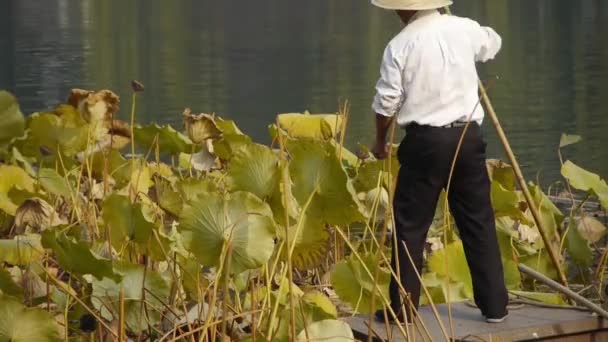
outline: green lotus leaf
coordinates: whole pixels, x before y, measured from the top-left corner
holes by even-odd
[[[566,134],[565,133],[561,135],[559,147],[561,148],[570,145],[575,144],[581,141],[582,137],[578,135],[574,135]]]
[[[517,267],[517,263],[512,260],[508,259],[502,259],[504,279],[507,289],[512,290],[516,290],[521,288],[521,275]]]
[[[180,216],[180,228],[192,234],[189,249],[200,261],[204,266],[219,266],[223,246],[230,241],[232,253],[230,271],[237,274],[245,270],[259,267],[268,261],[274,250],[275,224],[272,219],[272,213],[268,205],[252,194],[244,192],[236,192],[222,196],[216,193],[203,193],[194,200],[185,205]]]
[[[99,279],[106,277],[118,280],[121,278],[113,272],[112,262],[110,260],[101,258],[93,253],[88,245],[83,241],[75,241],[64,234],[46,230],[42,236],[42,243],[44,247],[53,250],[56,259],[60,266],[67,271],[73,274],[79,275],[90,274]]]
[[[8,165],[0,165],[0,209],[11,215],[15,215],[17,208],[21,203],[18,201],[13,201],[9,195],[10,191],[14,189],[24,190],[28,192],[34,192],[34,179],[28,175],[26,171],[16,166]]]
[[[504,188],[502,184],[497,181],[492,181],[491,186],[491,196],[492,204],[496,217],[500,217],[507,216],[529,223],[527,218],[520,208],[520,197],[517,191]]]
[[[596,195],[599,199],[603,208],[608,210],[608,186],[604,180],[599,177],[599,176],[580,167],[570,161],[566,161],[562,166],[561,173],[569,182],[571,186],[579,190],[586,191]]]
[[[28,133],[24,139],[19,139],[14,143],[24,155],[36,157],[41,157],[40,149],[44,148],[51,151],[60,152],[66,156],[72,156],[86,149],[89,135],[89,125],[76,126],[75,123],[69,120],[64,121],[61,117],[53,113],[36,113],[28,117],[27,123]]]
[[[500,160],[496,159],[489,159],[485,162],[487,167],[489,176],[493,182],[497,182],[509,191],[515,190],[515,175],[512,166]]]
[[[213,149],[215,154],[221,159],[225,160],[229,160],[235,152],[242,148],[251,144],[253,142],[249,136],[241,134],[224,134],[221,139],[213,141]]]
[[[295,331],[301,331],[312,323],[324,320],[337,318],[337,309],[327,297],[318,291],[313,290],[307,292],[301,296],[294,298],[296,302],[295,307],[296,312],[295,321]],[[280,341],[289,341],[290,309],[286,307],[281,314],[279,327],[275,336],[275,340]]]
[[[106,168],[109,176],[116,180],[117,184],[123,185],[129,182],[131,177],[131,168],[130,161],[124,158],[120,152],[115,150],[111,150],[106,154],[103,152],[96,152],[91,157],[91,170],[93,177],[99,180],[102,180],[104,176],[104,168]],[[84,167],[87,167],[86,163]]]
[[[438,304],[450,302],[451,303],[464,301],[471,297],[465,296],[464,283],[450,281],[447,285],[446,277],[440,276],[433,272],[429,272],[422,275],[422,279],[423,285],[427,288],[433,304]],[[420,301],[421,305],[425,305],[432,304],[425,292],[421,290],[421,299]]]
[[[293,247],[292,260],[293,266],[298,269],[311,269],[319,265],[326,260],[329,247],[329,235],[325,225],[316,218],[306,215],[302,215],[289,229],[289,235],[290,243]],[[284,228],[281,228],[278,235],[284,239]]]
[[[227,120],[219,118],[216,118],[215,122],[217,126],[223,134],[232,134],[243,135],[243,132],[241,131],[233,120]]]
[[[514,294],[520,297],[527,299],[533,300],[544,303],[556,305],[567,305],[567,304],[558,293],[545,293],[541,292],[519,291],[510,291]]]
[[[338,313],[336,308],[329,298],[322,293],[316,290],[311,290],[306,292],[302,297],[302,302],[310,306],[312,310],[312,314],[314,321],[325,319],[336,318],[338,317]]]
[[[25,128],[25,120],[20,110],[19,105],[15,97],[7,91],[0,91],[0,146],[7,144],[14,138],[22,136]]]
[[[353,307],[354,311],[365,314],[373,313],[377,310],[382,308],[383,304],[382,297],[378,294],[381,292],[388,299],[388,287],[390,279],[390,272],[379,265],[378,257],[371,254],[360,255],[363,262],[363,264],[353,255],[334,265],[334,268],[331,273],[331,283],[339,298]],[[372,294],[376,283],[379,289],[375,290],[375,307],[371,308]],[[375,283],[372,277],[376,274],[378,270],[378,277]],[[364,264],[370,272],[371,276],[365,271]]]
[[[33,165],[36,161],[35,158],[27,157],[23,156],[23,155],[16,147],[12,147],[11,153],[11,157],[10,164],[21,167],[32,177],[36,177],[36,172],[34,169]]]
[[[181,212],[183,205],[183,199],[181,193],[173,187],[171,183],[165,179],[159,177],[155,177],[155,183],[154,187],[155,199],[159,206],[163,209],[174,215],[178,216]]]
[[[234,153],[228,164],[227,171],[226,182],[230,191],[247,191],[254,194],[261,199],[265,199],[272,195],[278,185],[280,177],[278,164],[279,160],[278,156],[268,147],[258,144],[252,143],[243,147]]]
[[[287,148],[291,156],[289,169],[293,184],[292,191],[299,204],[303,206],[308,200],[310,196],[314,195],[306,214],[320,218],[326,223],[334,225],[344,225],[364,220],[363,208],[357,197],[353,186],[340,162],[337,157],[335,148],[329,142],[321,142],[310,139],[287,140]]]
[[[578,265],[583,267],[587,267],[591,266],[593,259],[592,252],[587,241],[582,237],[578,229],[576,221],[571,214],[568,224],[568,228],[565,237],[565,247],[571,259]]]
[[[464,252],[462,241],[457,241],[448,245],[443,249],[434,252],[428,260],[428,267],[431,272],[433,272],[442,277],[448,277],[451,281],[463,283],[464,287],[464,294],[466,298],[471,298],[473,295],[472,281],[469,269]]]
[[[202,113],[197,115],[191,114],[190,110],[186,109],[184,113],[184,121],[187,134],[190,139],[196,144],[200,144],[204,142],[208,139],[214,139],[220,137],[221,133],[215,119],[212,115]]]
[[[297,337],[297,341],[340,342],[350,342],[355,341],[353,333],[349,325],[343,321],[329,319],[315,322],[306,327],[306,330],[302,330]]]
[[[141,159],[137,159],[130,162],[134,163],[131,173],[130,180],[128,186],[130,194],[147,194],[150,187],[154,185],[152,178],[152,172],[145,161]]]
[[[27,308],[18,301],[12,298],[5,296],[0,296],[0,341],[27,342],[35,341],[38,342],[53,342],[60,341],[59,328],[52,316],[48,312],[35,308]]]
[[[177,131],[172,127],[170,125],[160,126],[156,124],[151,124],[142,128],[141,126],[134,127],[134,133],[135,141],[147,150],[154,147],[157,143],[162,153],[173,154],[179,154],[180,152],[191,153],[194,147],[192,142],[188,137]]]
[[[353,180],[353,184],[357,192],[365,192],[375,188],[378,186],[378,179],[381,174],[382,178],[380,184],[382,186],[388,188],[389,177],[388,168],[389,164],[387,159],[382,160],[364,160],[357,170],[357,174]],[[397,173],[399,168],[399,163],[395,157],[393,157],[391,163],[391,173],[394,177]]]
[[[0,240],[0,262],[5,262],[12,265],[18,265],[22,266],[31,264],[42,259],[44,252],[40,240],[40,235],[36,234],[28,234],[26,235],[21,235],[17,236],[13,239],[4,239]]]
[[[524,264],[529,267],[539,272],[552,279],[557,280],[558,278],[558,274],[548,254],[544,248],[536,254],[525,256],[519,258],[520,263]]]
[[[67,179],[58,174],[54,169],[45,168],[41,168],[38,172],[38,179],[43,188],[47,191],[53,194],[64,197],[69,199],[71,195],[70,185]]]
[[[130,242],[134,242],[142,246],[147,243],[155,226],[153,222],[148,221],[143,215],[141,203],[132,204],[128,197],[114,193],[107,197],[102,205],[102,216],[106,224],[109,228],[110,240],[114,248],[120,250],[125,243]]]
[[[546,230],[547,236],[552,239],[558,239],[557,232],[558,229],[561,225],[564,219],[564,215],[562,213],[546,195],[542,191],[539,186],[533,184],[529,184],[529,189],[532,196],[540,213],[541,219]]]
[[[341,115],[329,114],[319,114],[311,115],[307,113],[301,114],[295,113],[278,114],[278,122],[279,126],[282,130],[286,131],[288,135],[294,138],[308,138],[328,140],[334,137],[337,137],[341,128],[343,118]]]
[[[168,282],[157,272],[139,265],[134,265],[122,262],[115,265],[115,272],[122,276],[120,283],[106,277],[102,280],[92,280],[92,294],[91,301],[95,309],[99,310],[104,318],[109,319],[118,318],[120,289],[124,288],[126,322],[129,329],[136,333],[148,328],[148,320],[151,325],[157,324],[160,320],[160,312],[165,312],[165,307],[162,301],[168,302],[170,291]],[[145,311],[142,302],[145,298],[146,307]]]
[[[0,267],[0,297],[5,296],[10,296],[15,297],[20,299],[23,295],[23,291],[21,287],[15,283],[10,272],[3,267]]]
[[[599,241],[606,233],[606,226],[594,217],[586,216],[579,219],[577,228],[580,234],[584,239],[590,243],[595,243]]]
[[[177,190],[179,191],[182,197],[186,201],[192,201],[196,199],[200,195],[218,191],[217,185],[209,178],[199,179],[187,178],[177,182],[175,185]]]

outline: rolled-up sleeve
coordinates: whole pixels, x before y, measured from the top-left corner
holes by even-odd
[[[403,102],[405,94],[403,89],[401,61],[397,57],[392,50],[390,43],[385,50],[380,70],[380,78],[377,83],[376,88],[376,94],[372,106],[375,113],[385,116],[390,117],[394,116],[399,110]]]
[[[486,62],[486,61],[494,58],[501,48],[502,44],[502,40],[495,30],[489,27],[481,26],[476,21],[469,20],[471,27],[471,35],[476,62]]]

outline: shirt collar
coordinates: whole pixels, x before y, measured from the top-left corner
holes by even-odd
[[[412,16],[408,22],[408,24],[409,24],[417,20],[422,18],[429,17],[433,16],[440,15],[439,11],[435,9],[431,9],[433,10],[423,10],[417,11],[415,15]]]

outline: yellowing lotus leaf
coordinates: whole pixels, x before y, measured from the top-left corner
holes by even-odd
[[[243,135],[243,132],[241,131],[233,120],[227,120],[219,118],[216,118],[215,122],[217,126],[223,134],[232,134]]]
[[[234,153],[228,164],[226,181],[228,188],[232,191],[247,191],[254,194],[261,199],[265,199],[272,195],[278,185],[279,180],[281,176],[278,165],[279,161],[278,157],[269,147],[253,143],[243,147]]]
[[[470,298],[473,296],[472,282],[469,269],[464,252],[463,246],[461,241],[457,241],[448,245],[443,249],[432,254],[428,260],[428,267],[431,272],[433,272],[442,277],[448,277],[451,281],[463,283],[464,287],[464,293],[465,297]]]
[[[220,130],[215,119],[212,115],[202,113],[197,115],[191,113],[191,111],[188,107],[183,113],[185,126],[189,138],[196,144],[201,144],[208,139],[215,139],[220,137],[222,132]]]
[[[159,177],[155,177],[155,183],[154,188],[155,200],[161,208],[169,212],[174,215],[180,215],[183,205],[183,199],[181,193],[172,186],[170,182],[165,179]]]
[[[562,213],[549,198],[546,194],[543,193],[539,186],[530,184],[529,189],[539,211],[544,226],[547,231],[546,233],[549,238],[558,240],[557,232],[564,219],[564,215]]]
[[[311,269],[319,265],[326,260],[329,247],[329,234],[324,224],[317,219],[308,215],[301,215],[298,219],[289,229],[289,235],[290,245],[293,246],[292,261],[294,267],[298,269]],[[285,237],[284,227],[278,230],[279,235],[283,240]],[[286,259],[286,250],[284,254],[285,261]]]
[[[27,308],[16,299],[6,296],[0,296],[0,341],[7,341],[24,342],[28,341],[45,342],[53,342],[61,340],[58,333],[59,327],[49,312],[36,308]]]
[[[28,175],[26,171],[16,166],[8,165],[0,165],[0,209],[10,215],[15,215],[17,208],[21,203],[17,201],[12,200],[9,194],[12,189],[24,190],[28,192],[34,192],[34,179]]]
[[[515,175],[512,166],[498,159],[489,159],[485,162],[487,167],[489,176],[492,182],[497,182],[509,191],[515,190]]]
[[[0,298],[5,295],[10,296],[21,299],[23,295],[23,290],[20,286],[16,284],[10,272],[1,266],[0,271]]]
[[[114,193],[107,197],[102,205],[102,216],[110,234],[110,240],[114,248],[121,250],[124,244],[130,242],[135,242],[141,246],[146,245],[150,237],[155,226],[153,222],[148,221],[144,216],[141,203],[131,203],[128,197]]]
[[[565,247],[571,259],[578,265],[582,267],[587,267],[591,266],[593,259],[592,252],[590,247],[588,241],[583,238],[577,226],[576,219],[571,215],[568,222],[569,223],[565,237]]]
[[[51,193],[56,195],[66,197],[64,198],[69,199],[71,195],[70,185],[67,179],[58,174],[54,169],[46,168],[41,168],[38,172],[38,179],[43,188],[47,191]]]
[[[175,155],[181,152],[186,153],[191,153],[193,150],[193,142],[188,137],[177,131],[169,125],[161,126],[156,124],[152,124],[144,127],[138,126],[134,128],[134,137],[137,144],[138,144],[147,150],[152,148],[152,151],[158,143],[159,150],[163,153]]]
[[[586,216],[581,218],[578,222],[577,228],[580,234],[584,239],[590,243],[596,243],[605,235],[606,231],[606,226],[594,217]]]
[[[41,157],[41,149],[51,152],[60,152],[66,156],[72,156],[86,149],[90,128],[88,125],[84,124],[80,126],[76,126],[74,122],[69,121],[65,121],[59,116],[54,113],[36,113],[28,117],[27,122],[27,136],[23,139],[18,139],[15,143],[16,147],[26,156]]]
[[[559,148],[560,147],[561,148],[570,145],[575,144],[581,141],[582,137],[578,135],[574,135],[566,134],[565,133],[561,135]]]
[[[229,160],[233,155],[235,153],[242,148],[252,143],[251,138],[246,135],[242,134],[225,134],[219,139],[213,141],[213,149],[215,154],[221,159],[225,160]]]
[[[449,302],[451,303],[464,301],[469,298],[466,294],[464,283],[459,282],[449,281],[449,285],[446,281],[446,277],[440,276],[433,272],[429,272],[422,275],[422,281],[429,293],[430,299],[423,290],[421,293],[421,305],[436,304],[440,304]]]
[[[308,215],[317,217],[326,223],[334,225],[344,225],[364,220],[364,210],[362,204],[358,200],[353,186],[336,155],[335,147],[331,143],[318,141],[311,139],[288,140],[287,148],[291,158],[289,165],[289,170],[293,184],[292,191],[299,204],[303,206],[313,194],[313,198],[307,211]]]
[[[137,333],[148,328],[148,322],[153,325],[160,322],[160,312],[164,312],[165,307],[163,303],[168,301],[170,291],[168,281],[157,272],[139,265],[134,265],[123,262],[115,265],[114,269],[123,279],[119,282],[106,278],[102,280],[91,279],[93,288],[91,300],[94,308],[100,311],[101,315],[107,319],[118,317],[120,288],[124,288],[126,322],[129,329]],[[145,297],[147,311],[142,310],[142,301]]]
[[[315,322],[306,327],[306,330],[302,330],[297,337],[297,341],[302,342],[306,341],[311,342],[350,342],[355,341],[353,333],[349,325],[343,321],[329,319]]]
[[[377,310],[382,308],[383,304],[382,298],[379,293],[382,293],[388,300],[388,287],[390,279],[390,271],[380,266],[379,258],[371,254],[360,255],[364,263],[362,263],[353,255],[334,265],[331,275],[331,283],[339,298],[344,302],[350,304],[354,311],[365,314],[373,313]],[[372,294],[375,286],[379,287],[375,292],[375,307],[371,308]],[[378,278],[374,281],[373,276],[378,272]],[[366,272],[365,267],[369,270],[369,274]]]
[[[289,136],[293,138],[309,138],[327,140],[338,136],[342,123],[343,118],[341,115],[329,114],[316,114],[316,115],[293,113],[278,114],[278,122],[279,126],[282,130],[286,131]]]
[[[15,215],[15,231],[17,234],[32,233],[37,233],[56,226],[67,224],[67,220],[59,215],[52,205],[40,198],[31,198],[23,202],[18,208]]]
[[[52,231],[45,231],[42,236],[42,243],[45,248],[52,249],[54,253],[55,259],[64,270],[76,275],[81,275],[90,274],[101,280],[104,277],[120,280],[120,276],[114,273],[112,263],[109,259],[104,259],[94,254],[88,245],[83,241],[75,241],[63,234],[59,234]]]
[[[176,188],[180,193],[184,201],[193,201],[200,195],[219,191],[217,186],[212,179],[208,177],[209,178],[199,179],[187,178],[179,181],[175,183]]]
[[[302,295],[298,295],[294,298],[296,314],[295,321],[295,331],[301,331],[306,327],[315,322],[337,318],[337,310],[333,303],[324,295],[320,292],[315,290],[311,290]],[[289,341],[290,311],[288,307],[281,312],[280,323],[276,335],[275,340],[280,341]]]
[[[245,270],[257,268],[268,261],[274,250],[275,224],[272,218],[272,213],[268,205],[251,193],[243,192],[236,192],[224,195],[216,193],[202,193],[195,199],[185,205],[180,216],[180,229],[192,235],[188,248],[205,266],[215,266],[219,265],[223,249],[230,245],[231,254],[230,272],[236,274]]]
[[[24,132],[25,124],[25,120],[20,110],[19,105],[15,97],[7,91],[0,91],[0,146],[7,144],[14,138],[22,136]]]
[[[491,186],[491,196],[492,204],[496,217],[508,216],[522,221],[528,223],[528,220],[524,213],[520,207],[520,197],[517,191],[513,190],[507,190],[502,184],[497,181],[492,181]]]
[[[29,234],[25,235],[19,235],[12,239],[4,239],[0,240],[0,262],[5,262],[11,265],[28,265],[34,262],[41,260],[44,254],[44,251],[40,242],[41,238],[39,234]]]
[[[566,161],[562,166],[561,173],[569,182],[571,186],[579,190],[585,191],[594,194],[598,197],[603,208],[608,210],[608,186],[605,181],[599,177],[599,176],[580,167],[570,161]]]

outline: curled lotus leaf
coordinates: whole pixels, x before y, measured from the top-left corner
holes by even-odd
[[[234,153],[228,164],[226,181],[228,188],[232,191],[247,191],[252,193],[262,199],[265,199],[272,195],[278,185],[280,177],[279,166],[279,157],[269,148],[259,144],[252,143],[243,147]]]
[[[224,195],[213,193],[202,193],[195,199],[185,205],[180,216],[180,230],[191,234],[190,244],[188,248],[199,260],[205,266],[218,266],[226,247],[231,247],[231,261],[229,271],[236,274],[245,270],[257,268],[267,262],[273,253],[275,233],[276,229],[269,206],[254,195],[246,192],[235,192]]]
[[[374,311],[382,308],[383,304],[382,297],[378,294],[381,292],[384,297],[388,299],[388,287],[390,279],[390,271],[380,266],[378,257],[371,254],[360,255],[363,263],[353,255],[334,265],[334,268],[331,273],[331,283],[339,298],[353,307],[354,311],[365,314],[373,313]],[[372,298],[372,293],[376,285],[378,288],[375,292],[375,307],[371,308]],[[373,277],[377,272],[379,277],[374,281]],[[371,273],[368,273],[365,268]]]
[[[4,91],[0,91],[0,146],[7,144],[14,138],[22,136],[25,128],[25,120],[20,110],[19,104],[14,96],[8,92]]]
[[[564,215],[555,205],[547,195],[542,191],[538,185],[530,184],[529,187],[530,192],[536,204],[540,214],[543,225],[547,231],[547,236],[552,239],[559,240],[558,233],[556,233],[564,220]]]
[[[515,190],[515,175],[512,166],[508,164],[501,160],[495,159],[488,159],[486,162],[489,177],[493,182],[497,182],[509,191]]]
[[[351,327],[343,321],[331,319],[325,319],[327,320],[318,321],[311,324],[301,331],[299,333],[297,337],[297,341],[302,342],[306,341],[329,342],[348,342],[355,341]]]
[[[137,144],[138,144],[147,150],[153,148],[158,144],[159,150],[163,153],[174,155],[178,155],[180,153],[191,153],[194,148],[193,142],[188,137],[177,131],[169,125],[160,126],[156,124],[151,124],[144,127],[140,126],[134,127],[134,137]]]
[[[37,234],[28,234],[24,235],[19,235],[12,239],[4,239],[0,240],[0,262],[5,262],[12,265],[28,265],[34,262],[41,260],[44,255],[44,251],[41,244],[41,237]]]
[[[160,312],[164,312],[165,308],[163,302],[167,302],[170,292],[168,281],[157,272],[139,265],[135,265],[121,262],[114,265],[114,271],[121,276],[121,280],[117,281],[107,278],[101,280],[91,279],[92,287],[93,287],[91,301],[95,309],[99,310],[102,316],[107,319],[119,318],[119,304],[120,288],[124,289],[126,324],[131,331],[138,332],[148,328],[148,323],[153,324],[160,322]],[[144,298],[148,310],[143,310],[142,302]]]
[[[42,243],[44,247],[53,250],[57,261],[61,267],[72,274],[81,275],[90,274],[99,279],[105,277],[120,280],[119,276],[113,272],[112,262],[108,259],[102,258],[93,253],[88,245],[83,241],[75,241],[64,234],[51,231],[45,231],[42,236]]]
[[[501,217],[506,216],[521,220],[526,223],[529,223],[525,213],[521,210],[520,203],[520,195],[518,191],[506,189],[499,181],[491,181],[491,196],[492,204],[496,217]]]
[[[605,181],[599,177],[599,176],[580,167],[570,161],[566,161],[562,166],[561,172],[564,177],[569,181],[570,185],[576,189],[588,192],[594,194],[598,197],[603,208],[608,210],[608,186]]]
[[[132,242],[136,243],[142,246],[146,245],[154,229],[155,224],[144,217],[142,203],[132,203],[128,197],[114,193],[107,197],[102,205],[102,216],[106,225],[109,227],[110,240],[114,248],[120,250],[125,243]]]
[[[599,241],[606,233],[606,228],[604,224],[597,219],[589,216],[586,216],[581,218],[578,222],[577,228],[580,234],[584,239],[590,243],[595,243]]]
[[[65,224],[67,224],[67,220],[59,215],[52,205],[40,198],[31,198],[23,202],[16,211],[14,225],[15,223],[15,231],[17,234],[32,233],[39,233],[49,228]]]
[[[318,141],[311,139],[287,140],[287,149],[291,157],[289,169],[293,183],[292,190],[296,199],[301,206],[308,202],[309,197],[313,196],[307,211],[309,215],[319,217],[326,223],[334,225],[344,225],[364,220],[364,208],[357,198],[354,188],[343,167],[337,157],[335,148],[331,143]]]
[[[23,305],[16,299],[5,296],[0,296],[0,341],[8,341],[23,342],[27,341],[46,342],[60,341],[59,331],[59,327],[49,312],[36,308],[28,308]]]
[[[196,144],[202,144],[208,139],[215,139],[220,137],[222,133],[216,122],[215,117],[209,114],[202,113],[200,114],[192,114],[190,109],[186,108],[183,114],[186,131],[190,139]]]
[[[575,144],[581,141],[582,137],[578,135],[574,135],[562,133],[564,134],[561,135],[559,147],[561,148],[570,145]]]
[[[11,190],[17,189],[18,190],[23,190],[29,192],[34,192],[34,179],[24,170],[16,166],[8,165],[0,165],[0,209],[10,215],[15,215],[17,209],[21,202],[10,197]]]
[[[289,136],[295,138],[309,138],[327,140],[337,137],[342,126],[343,116],[334,114],[319,114],[311,115],[307,113],[302,114],[298,113],[287,113],[278,115],[278,122],[279,126],[282,130],[286,131]]]

